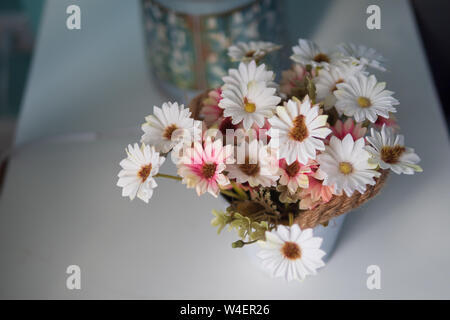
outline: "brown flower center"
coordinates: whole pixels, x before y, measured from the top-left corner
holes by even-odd
[[[288,176],[290,177],[294,177],[296,176],[300,169],[300,166],[297,160],[290,165],[287,166],[285,170]]]
[[[359,96],[361,97],[358,97],[357,101],[358,105],[362,108],[367,108],[371,106],[372,104],[370,100],[371,99],[369,99],[365,97]]]
[[[253,57],[256,52],[255,50],[251,50],[247,52],[246,51],[245,57],[249,58]]]
[[[284,257],[291,260],[295,260],[301,258],[301,249],[297,243],[293,242],[284,242],[286,243],[282,246],[281,251]]]
[[[142,166],[139,172],[138,171],[138,175],[143,183],[144,183],[149,176],[151,172],[152,168],[152,164],[147,164],[149,165]]]
[[[216,172],[217,164],[215,163],[205,163],[202,167],[202,173],[204,177],[204,178],[208,179],[212,178],[215,174]]]
[[[405,147],[398,145],[394,145],[396,146],[383,146],[381,150],[381,159],[385,162],[389,164],[393,164],[397,163],[399,159],[406,149],[405,148]]]
[[[255,176],[260,172],[260,168],[259,164],[252,164],[248,163],[250,162],[248,157],[245,158],[245,163],[239,165],[239,169],[244,173],[249,176]]]
[[[256,105],[248,100],[246,96],[244,99],[244,110],[249,113],[252,113],[256,111]]]
[[[340,78],[335,82],[335,86],[332,88],[332,92],[336,91],[337,89],[337,84],[343,83],[344,81],[344,80]]]
[[[325,62],[329,63],[330,62],[329,58],[326,54],[322,53],[320,53],[316,55],[313,60],[318,63]]]
[[[347,175],[353,172],[353,165],[348,162],[340,162],[339,167],[340,172],[344,174],[345,175]]]
[[[164,131],[163,133],[163,137],[169,140],[171,140],[173,132],[179,128],[174,124],[170,124],[172,125],[167,126]]]
[[[293,120],[293,124],[294,126],[290,129],[289,134],[290,138],[296,141],[301,142],[306,138],[308,137],[308,129],[305,122],[305,118],[303,115],[299,115]]]

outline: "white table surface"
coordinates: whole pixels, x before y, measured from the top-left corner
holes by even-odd
[[[309,278],[300,284],[271,279],[253,266],[243,250],[229,248],[236,235],[226,232],[219,237],[210,225],[212,208],[224,208],[222,202],[207,195],[197,198],[194,192],[175,182],[162,180],[150,204],[124,199],[115,185],[124,146],[140,138],[135,135],[72,142],[32,143],[37,139],[75,132],[108,131],[139,125],[152,106],[167,99],[156,90],[145,63],[138,1],[77,1],[82,10],[82,30],[72,32],[65,29],[65,8],[74,1],[50,0],[47,5],[19,122],[16,144],[19,148],[11,160],[0,202],[0,298],[271,298],[275,299],[340,298],[450,298],[450,150],[443,118],[410,7],[406,1],[330,1],[312,35],[302,34],[301,18],[311,15],[296,8],[299,2],[288,1],[291,44],[299,36],[309,36],[319,42],[333,45],[343,41],[362,43],[379,49],[389,60],[390,72],[382,75],[401,103],[398,116],[407,144],[415,147],[421,157],[424,173],[413,176],[392,176],[381,195],[347,218],[335,254],[318,276]],[[382,30],[372,31],[365,29],[365,9],[369,3],[378,3],[382,10]],[[80,265],[82,274],[82,290],[66,290],[66,267],[72,264]],[[381,267],[381,290],[368,290],[366,269],[371,263]],[[174,172],[174,166],[170,164],[163,171]]]

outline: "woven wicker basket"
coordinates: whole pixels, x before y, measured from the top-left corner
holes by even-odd
[[[313,228],[319,224],[323,224],[328,222],[331,219],[348,212],[360,206],[373,197],[381,190],[388,176],[389,172],[388,170],[382,170],[381,175],[376,181],[376,184],[372,186],[368,186],[366,191],[363,195],[356,191],[351,197],[347,197],[345,194],[341,196],[333,196],[331,200],[312,209],[308,210],[299,210],[299,213],[293,222],[297,223],[302,228]],[[203,100],[208,96],[208,91],[205,91],[192,99],[189,105],[189,107],[193,117],[198,120],[202,120],[199,115],[200,111],[203,106]]]

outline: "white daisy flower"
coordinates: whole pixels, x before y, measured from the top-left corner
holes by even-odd
[[[223,78],[225,83],[222,92],[222,98],[219,103],[219,107],[224,108],[224,117],[231,117],[233,125],[242,122],[245,130],[249,130],[255,122],[260,127],[264,127],[265,118],[271,117],[275,108],[282,99],[275,95],[276,90],[273,86],[273,72],[265,70],[265,64],[256,67],[255,61],[251,61],[250,64],[240,63],[239,70],[233,69],[229,69],[229,75]]]
[[[354,141],[351,134],[347,134],[342,141],[334,136],[331,137],[330,144],[326,147],[325,151],[317,156],[317,160],[320,166],[319,169],[326,175],[323,181],[323,185],[328,186],[334,186],[334,193],[339,194],[344,191],[349,198],[355,190],[361,193],[365,193],[367,184],[372,185],[376,183],[373,177],[379,177],[380,173],[374,169],[378,166],[369,162],[370,154],[364,148],[365,144],[364,137]]]
[[[339,44],[338,48],[343,54],[351,57],[355,59],[357,63],[358,63],[364,66],[368,66],[381,71],[386,71],[386,69],[383,65],[387,60],[379,53],[375,49],[367,47],[363,45],[356,45],[351,43],[345,44]]]
[[[364,148],[370,153],[373,158],[368,160],[376,165],[379,165],[381,169],[390,169],[398,174],[414,174],[414,172],[422,172],[422,168],[418,164],[420,160],[419,156],[413,151],[415,150],[404,146],[404,136],[395,134],[393,130],[385,125],[382,125],[381,133],[371,128],[371,136],[366,138],[370,145]]]
[[[327,123],[327,115],[320,115],[318,104],[311,106],[311,102],[308,96],[301,102],[295,98],[288,101],[285,106],[279,106],[276,110],[276,115],[268,120],[271,125],[268,134],[271,138],[269,145],[274,148],[279,150],[279,158],[285,158],[288,165],[292,164],[296,160],[303,164],[307,164],[309,160],[316,158],[316,151],[325,150],[324,142],[320,139],[325,139],[332,131],[326,127]]]
[[[313,237],[313,230],[309,229],[301,230],[297,223],[289,227],[281,225],[278,226],[277,230],[270,231],[265,232],[266,241],[258,241],[262,248],[262,250],[258,252],[257,256],[262,259],[262,264],[270,273],[274,277],[284,277],[287,281],[298,280],[303,280],[308,275],[313,275],[317,274],[317,269],[325,265],[322,259],[326,253],[320,249],[322,242],[322,238],[317,237]]]
[[[337,90],[337,84],[345,82],[349,77],[354,75],[362,71],[362,67],[348,63],[340,63],[334,66],[330,66],[328,70],[326,69],[322,69],[319,71],[318,76],[314,78],[316,89],[316,93],[317,95],[316,100],[319,102],[323,102],[325,110],[334,106],[336,102],[336,98],[333,93]]]
[[[274,82],[275,76],[273,72],[267,70],[265,64],[261,64],[257,66],[255,61],[252,61],[247,64],[241,62],[238,67],[238,69],[228,69],[228,75],[223,77],[224,84],[223,89],[227,89],[229,86],[238,87],[246,87],[250,84],[254,82],[261,82],[265,83],[267,87],[271,87],[276,88],[277,84]]]
[[[243,42],[239,42],[235,45],[228,47],[228,54],[232,61],[240,61],[247,62],[253,60],[258,60],[262,59],[265,55],[269,53],[280,49],[282,47],[279,45],[277,45],[271,42],[257,41],[251,41],[247,43]]]
[[[165,160],[154,148],[143,144],[140,148],[136,142],[133,146],[129,144],[127,150],[126,148],[127,157],[119,163],[123,169],[119,172],[117,186],[122,187],[122,196],[127,197],[133,200],[136,196],[147,203],[152,196],[154,187],[157,187],[157,183],[153,177],[158,173],[160,167]]]
[[[201,136],[201,122],[195,120],[190,117],[191,113],[188,108],[184,108],[183,104],[182,104],[168,102],[163,104],[161,108],[154,106],[154,114],[146,117],[146,122],[141,126],[144,133],[141,139],[143,143],[155,146],[156,151],[166,153],[173,149],[178,144],[183,140],[197,141]]]
[[[389,112],[396,112],[394,105],[398,105],[399,101],[392,96],[393,92],[391,91],[385,90],[386,82],[378,82],[374,75],[367,76],[361,73],[355,75],[350,77],[346,82],[337,84],[336,86],[338,90],[334,91],[337,100],[335,106],[338,112],[342,113],[349,117],[354,117],[357,122],[362,122],[367,119],[373,123],[376,121],[379,115],[385,118],[389,118]]]
[[[277,181],[280,177],[278,174],[278,161],[275,156],[275,153],[271,149],[260,140],[254,139],[249,143],[244,141],[236,147],[236,164],[227,165],[226,169],[228,178],[235,179],[237,183],[244,183],[248,182],[251,187],[258,187],[256,186],[268,187],[275,186]]]
[[[319,67],[327,69],[331,65],[341,62],[343,58],[339,52],[327,53],[323,52],[315,43],[309,40],[303,39],[298,39],[299,45],[293,47],[292,49],[294,54],[290,58],[294,61],[303,65],[310,65],[315,68]]]

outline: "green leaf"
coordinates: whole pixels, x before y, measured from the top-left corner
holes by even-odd
[[[251,220],[247,217],[245,217],[238,213],[235,213],[233,217],[233,221],[230,222],[230,229],[236,229],[239,237],[242,239],[246,239],[244,238],[249,234],[251,226]]]
[[[267,221],[264,221],[260,222],[252,222],[251,226],[254,231],[252,231],[249,235],[251,240],[261,240],[265,238],[265,232],[269,229]]]
[[[211,222],[211,225],[215,227],[218,227],[217,233],[220,234],[220,233],[226,225],[230,223],[232,219],[230,215],[221,211],[213,210],[212,213],[215,217]]]

